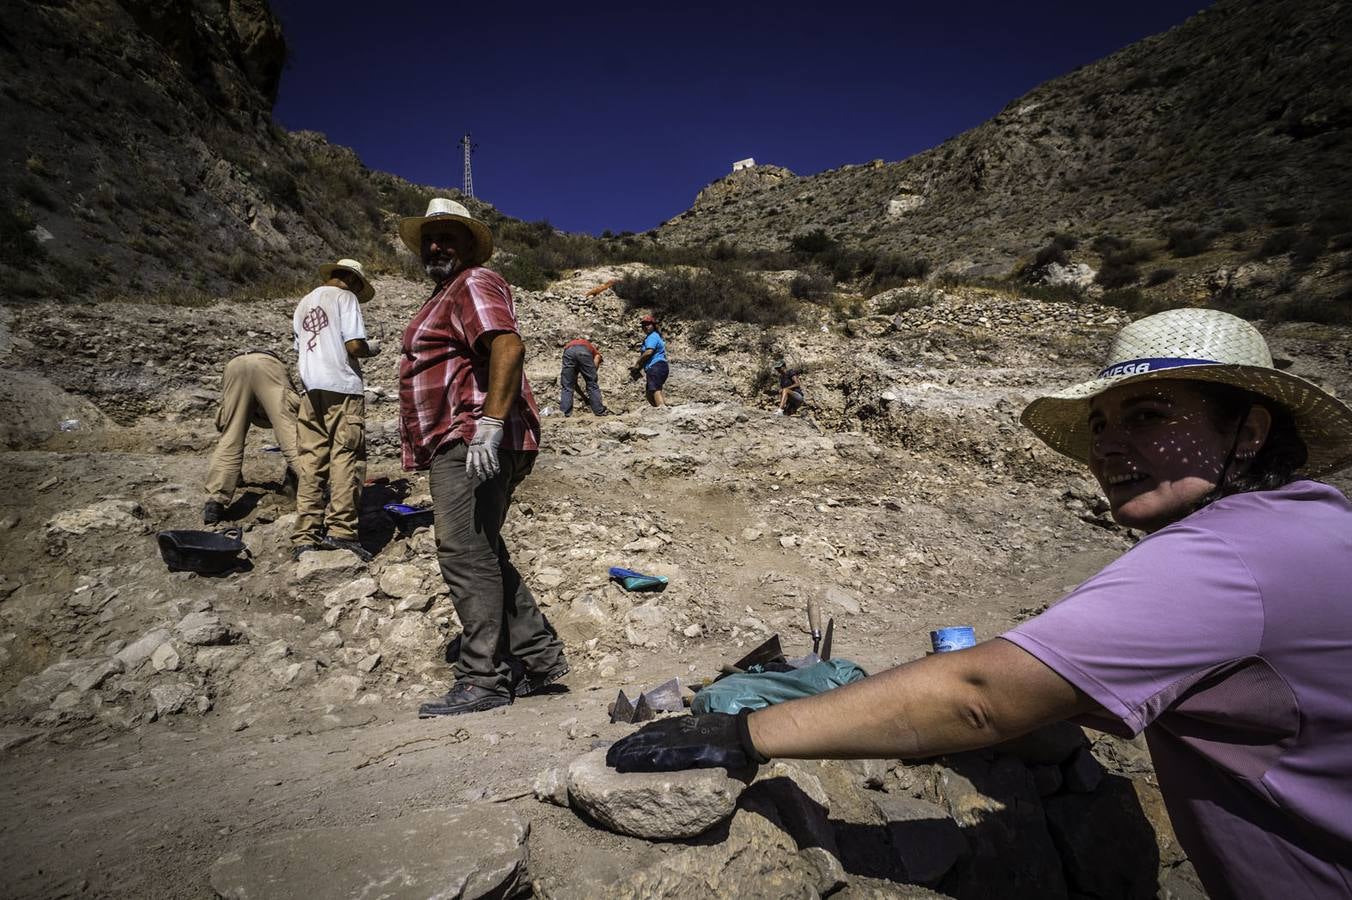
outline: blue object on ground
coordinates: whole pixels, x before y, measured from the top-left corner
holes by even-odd
[[[867,677],[867,673],[854,662],[843,659],[833,659],[788,672],[762,672],[731,675],[699,690],[694,699],[691,710],[696,715],[714,712],[735,714],[744,709],[755,710],[790,700],[822,693]]]
[[[933,651],[937,653],[953,651],[975,646],[977,642],[973,626],[956,626],[934,630],[930,632]]]
[[[633,592],[654,591],[660,592],[664,590],[668,583],[668,579],[664,576],[651,576],[621,567],[610,567],[608,576],[619,583],[625,590]]]
[[[383,506],[384,510],[394,516],[401,517],[427,514],[428,516],[434,512],[431,508],[419,508],[400,503],[390,503]]]

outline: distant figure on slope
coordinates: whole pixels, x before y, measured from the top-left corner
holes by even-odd
[[[203,511],[203,524],[216,524],[223,519],[240,479],[245,441],[250,427],[271,428],[287,464],[282,492],[294,497],[297,483],[297,412],[299,400],[284,363],[270,351],[248,351],[233,357],[225,367],[222,379],[222,396],[215,426],[221,436],[210,461],[206,483],[207,498]]]
[[[597,348],[586,339],[579,338],[571,341],[564,346],[560,382],[560,410],[565,417],[570,416],[573,408],[573,397],[579,375],[585,383],[589,404],[594,415],[605,416],[609,414],[602,401],[598,378],[598,370],[604,358]]]
[[[663,387],[669,375],[669,368],[666,357],[665,343],[658,329],[656,319],[651,315],[644,315],[640,321],[645,334],[640,355],[634,366],[629,368],[631,379],[637,379],[641,372],[645,378],[645,394],[648,401],[653,407],[666,407]]]
[[[793,415],[802,405],[804,401],[804,395],[797,371],[789,370],[786,360],[780,359],[774,365],[774,369],[779,380],[779,399],[775,415]]]
[[[400,366],[400,432],[405,470],[427,470],[435,517],[435,535],[440,568],[462,626],[461,649],[454,667],[455,683],[443,697],[421,704],[418,717],[467,714],[507,705],[518,697],[539,692],[570,672],[562,642],[550,628],[520,572],[514,566],[501,531],[516,488],[532,470],[538,456],[540,433],[539,413],[524,371],[525,350],[509,285],[499,274],[483,266],[493,253],[493,232],[458,202],[433,197],[425,215],[401,219],[400,239],[419,257],[434,287],[403,333]],[[515,684],[509,656],[525,666],[524,676]]]
[[[378,355],[379,342],[367,339],[360,305],[374,297],[374,290],[364,275],[361,262],[341,258],[337,263],[320,266],[319,275],[323,283],[300,300],[292,317],[299,372],[305,388],[298,416],[298,466],[297,521],[293,539],[293,559],[310,550],[346,549],[367,560],[371,555],[358,543],[358,516],[366,466],[364,431],[364,384],[358,359]],[[326,509],[324,497],[326,487],[329,497]]]

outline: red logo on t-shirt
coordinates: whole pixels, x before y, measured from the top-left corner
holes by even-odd
[[[324,308],[316,306],[312,308],[304,317],[302,321],[302,328],[312,334],[306,346],[307,352],[315,349],[316,340],[321,331],[329,325],[329,320]]]

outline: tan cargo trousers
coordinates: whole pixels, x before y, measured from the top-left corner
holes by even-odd
[[[294,471],[297,466],[297,437],[296,426],[299,398],[291,383],[286,367],[278,358],[266,353],[247,353],[235,357],[227,363],[222,376],[222,397],[215,426],[221,436],[209,464],[206,487],[208,501],[229,505],[239,483],[247,434],[251,424],[271,428],[284,457]]]
[[[361,493],[366,472],[366,452],[364,436],[364,396],[313,389],[301,397],[298,421],[298,455],[297,524],[292,543],[297,546],[317,543],[327,528],[328,537],[356,541]],[[326,487],[329,495],[326,509],[324,496]]]

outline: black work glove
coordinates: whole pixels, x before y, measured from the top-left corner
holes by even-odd
[[[752,744],[746,721],[751,711],[745,709],[736,715],[713,713],[697,716],[680,716],[651,723],[612,745],[607,752],[606,763],[619,772],[656,772],[719,767],[735,770],[769,762]]]

